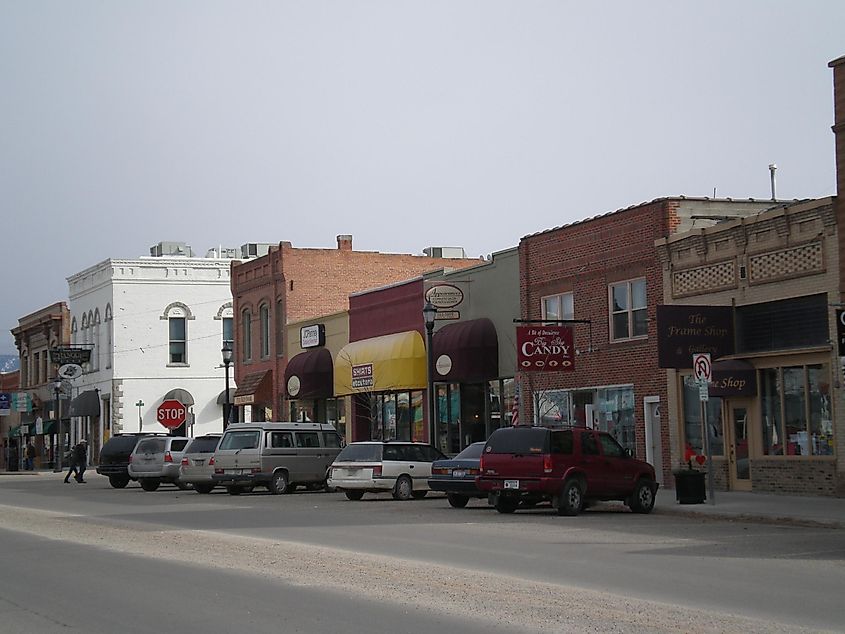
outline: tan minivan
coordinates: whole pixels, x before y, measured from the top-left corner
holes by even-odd
[[[237,495],[256,486],[266,486],[272,494],[291,493],[299,484],[313,490],[325,488],[327,471],[342,447],[341,437],[332,425],[323,423],[301,422],[256,422],[252,423],[234,423],[227,427],[214,454],[214,470],[213,479],[216,485],[223,485],[231,495]]]

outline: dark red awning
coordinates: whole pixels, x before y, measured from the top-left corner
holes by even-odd
[[[465,383],[476,383],[499,377],[498,358],[498,339],[495,327],[490,319],[481,318],[450,324],[441,328],[433,337],[433,351],[435,367],[434,374],[434,381],[451,381]]]
[[[290,359],[285,370],[285,393],[289,399],[308,399],[329,398],[333,396],[334,382],[332,355],[326,348],[319,348],[300,353]]]

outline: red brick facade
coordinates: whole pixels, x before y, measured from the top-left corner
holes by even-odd
[[[281,385],[286,364],[284,344],[285,324],[349,309],[349,294],[410,279],[433,270],[462,268],[478,264],[478,259],[435,258],[406,254],[353,251],[351,236],[337,236],[337,249],[295,248],[288,242],[282,242],[265,256],[244,262],[233,262],[231,280],[233,298],[235,345],[235,379],[240,382],[247,374],[267,370],[273,371],[273,402],[265,405],[273,408],[273,418],[279,419],[287,413],[279,410],[284,391]],[[263,303],[270,308],[270,355],[261,357],[259,311]],[[245,362],[243,351],[243,316],[248,309],[252,313],[252,359]]]

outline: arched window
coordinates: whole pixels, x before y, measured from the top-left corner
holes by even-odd
[[[270,313],[268,304],[262,304],[259,309],[260,319],[260,354],[261,358],[268,358],[270,354]]]
[[[252,357],[251,322],[251,311],[247,309],[242,312],[242,337],[243,359],[245,361],[250,361]]]
[[[168,365],[188,365],[187,334],[187,321],[195,319],[188,306],[180,302],[174,302],[167,306],[163,315],[159,318],[168,322]]]

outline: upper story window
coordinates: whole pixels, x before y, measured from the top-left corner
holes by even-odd
[[[234,346],[233,317],[222,317],[222,342],[224,345],[228,343],[230,348],[234,349]]]
[[[260,319],[260,354],[262,358],[267,358],[270,354],[270,320],[269,307],[267,304],[263,304],[259,309]]]
[[[252,327],[251,320],[252,319],[250,310],[244,310],[242,314],[242,337],[243,359],[244,361],[248,361],[252,359],[251,327]]]
[[[574,319],[574,304],[573,293],[570,292],[557,295],[542,297],[542,318],[549,321],[562,320],[570,320]]]
[[[187,341],[186,332],[186,319],[183,317],[171,317],[169,320],[169,364],[183,364],[187,363],[186,350]]]
[[[642,278],[613,284],[609,286],[611,327],[610,337],[611,341],[615,341],[648,336],[646,289],[646,279]]]

